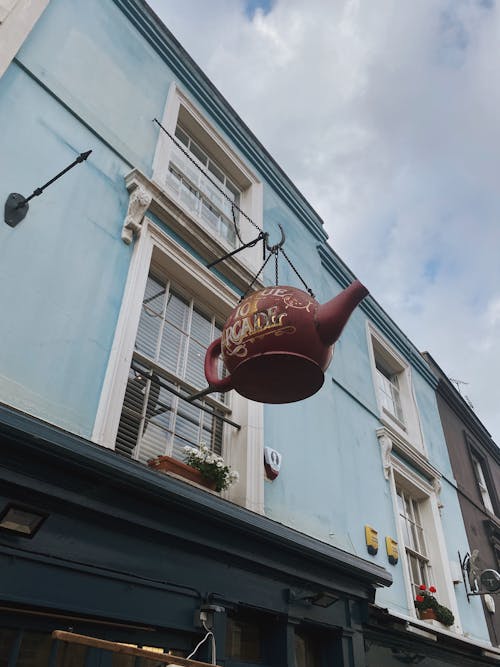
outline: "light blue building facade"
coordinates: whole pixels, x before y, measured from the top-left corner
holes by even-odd
[[[435,398],[437,381],[416,348],[370,295],[357,308],[339,339],[321,391],[302,403],[261,406],[233,393],[192,404],[182,398],[203,388],[203,353],[262,266],[261,242],[208,269],[207,264],[251,240],[263,229],[274,243],[283,227],[286,253],[321,304],[346,287],[355,276],[330,247],[320,218],[232,109],[142,0],[52,0],[30,4],[36,13],[5,61],[0,82],[0,180],[4,201],[12,191],[27,196],[88,149],[91,156],[29,202],[28,214],[17,226],[0,225],[0,400],[8,449],[2,514],[11,506],[44,508],[45,521],[29,543],[5,530],[1,535],[3,559],[18,563],[4,583],[2,633],[13,641],[8,664],[22,664],[21,620],[30,618],[35,634],[55,629],[48,621],[40,628],[33,619],[79,617],[83,631],[111,639],[145,645],[137,627],[156,627],[155,646],[174,647],[184,656],[201,629],[190,622],[200,600],[186,602],[179,589],[197,589],[204,604],[223,600],[213,622],[220,639],[220,664],[315,665],[395,665],[420,655],[422,665],[495,664],[500,654],[491,647],[480,601],[466,596],[459,557],[469,549]],[[182,457],[182,447],[204,441],[239,472],[239,481],[220,495],[147,469],[146,462],[156,456]],[[122,614],[109,601],[118,598],[112,579],[121,585],[178,588],[172,603],[179,615],[161,621],[162,605],[146,595],[120,599]],[[455,615],[451,627],[419,619],[413,603],[420,584],[437,586],[437,598]],[[184,569],[158,564],[154,535],[174,536]],[[23,16],[23,1],[6,3],[0,38]],[[214,564],[223,550],[239,582],[232,593]],[[266,446],[282,455],[279,476],[267,478],[263,459]],[[176,511],[188,525],[205,521],[213,527],[196,542],[196,528],[187,536],[175,522]],[[280,284],[302,287],[291,265],[280,262]],[[19,451],[25,446],[29,462],[45,455],[45,463],[23,475]],[[256,285],[274,284],[274,262],[269,263]],[[55,498],[76,510],[73,519],[55,506]],[[121,520],[135,527],[115,535]],[[366,545],[370,534],[378,537],[378,549]],[[271,639],[262,628],[268,623],[277,630]],[[138,525],[149,531],[141,547]],[[120,561],[122,574],[105,575]],[[190,543],[189,557],[181,551],[183,539]],[[89,580],[98,569],[103,586]],[[218,547],[212,534],[218,524],[221,528]],[[86,586],[100,592],[85,599]],[[168,512],[168,530],[161,522],[162,512]],[[325,591],[329,605],[316,604]]]

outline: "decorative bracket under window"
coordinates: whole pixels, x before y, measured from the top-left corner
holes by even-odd
[[[389,480],[390,472],[392,466],[391,457],[392,448],[393,444],[391,438],[382,432],[377,432],[377,436],[381,447],[381,453],[385,480]]]
[[[134,238],[139,236],[145,213],[148,209],[152,200],[152,194],[143,187],[139,185],[132,192],[130,196],[127,214],[124,221],[121,238],[129,246]]]

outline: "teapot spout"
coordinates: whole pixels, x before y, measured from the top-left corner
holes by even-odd
[[[342,292],[328,302],[318,307],[316,314],[316,324],[319,336],[322,342],[327,345],[333,345],[338,339],[342,331],[350,316],[356,307],[363,299],[369,293],[367,289],[360,281],[356,280]]]

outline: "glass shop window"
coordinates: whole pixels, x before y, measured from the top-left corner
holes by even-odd
[[[262,629],[261,624],[256,621],[242,620],[228,617],[226,635],[226,657],[238,661],[259,664],[262,662]]]
[[[14,643],[17,633],[17,631],[11,629],[3,628],[0,631],[0,667],[8,667],[10,654],[13,647]]]

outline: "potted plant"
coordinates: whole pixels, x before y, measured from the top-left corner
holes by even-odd
[[[230,467],[226,465],[223,458],[210,450],[202,443],[199,448],[192,447],[188,446],[184,447],[185,461],[188,465],[199,471],[205,479],[213,482],[216,491],[224,490],[239,479],[239,475],[237,471],[232,471]]]
[[[188,446],[184,447],[184,462],[170,456],[159,456],[148,461],[148,467],[164,472],[169,472],[194,482],[212,490],[219,491],[228,488],[231,484],[239,479],[238,473],[225,464],[223,458],[212,452],[203,442],[199,448]]]
[[[430,586],[428,591],[426,585],[423,584],[419,586],[420,593],[416,597],[415,602],[415,606],[419,613],[420,620],[436,620],[446,626],[451,626],[454,622],[454,616],[450,609],[440,604],[433,594],[437,592],[435,586]]]

